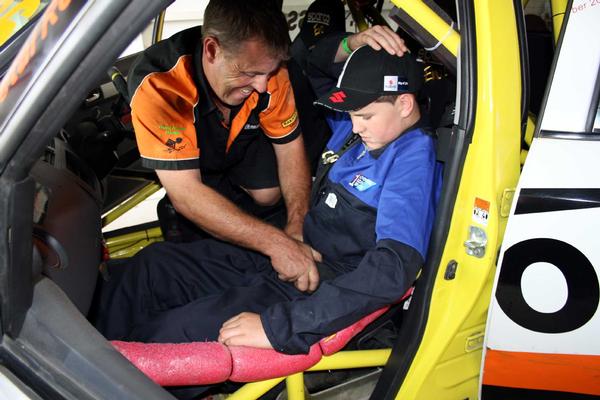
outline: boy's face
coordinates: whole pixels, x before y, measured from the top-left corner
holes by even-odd
[[[402,133],[403,127],[401,113],[402,105],[397,97],[395,103],[383,102],[373,102],[359,110],[349,112],[353,126],[353,131],[361,136],[360,137],[369,150],[375,150],[381,148],[395,139]]]

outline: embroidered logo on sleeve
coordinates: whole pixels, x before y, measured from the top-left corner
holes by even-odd
[[[287,119],[282,122],[282,127],[286,128],[293,124],[297,119],[297,113],[295,110],[294,113]]]
[[[165,143],[167,147],[166,152],[171,153],[174,151],[180,151],[186,147],[186,144],[180,145],[183,141],[183,138],[179,137],[174,140],[172,139],[168,139]]]
[[[350,186],[357,189],[357,190],[362,192],[376,185],[376,182],[373,181],[360,174],[357,174],[349,183]]]
[[[159,129],[166,133],[168,135],[177,135],[182,134],[185,130],[185,128],[172,125],[159,125]]]

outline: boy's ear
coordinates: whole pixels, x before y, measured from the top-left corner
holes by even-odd
[[[416,99],[414,95],[409,93],[405,93],[400,95],[396,98],[395,105],[397,107],[400,114],[403,118],[410,116],[413,112],[416,105]]]

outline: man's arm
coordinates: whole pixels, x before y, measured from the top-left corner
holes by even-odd
[[[156,170],[158,176],[176,210],[205,230],[216,237],[260,252],[270,257],[274,269],[278,272],[280,279],[293,282],[300,291],[315,290],[318,281],[318,276],[310,247],[288,236],[284,232],[245,213],[227,199],[211,188],[202,183],[200,171],[196,170]]]
[[[284,231],[291,237],[299,241],[303,241],[303,225],[305,216],[308,210],[308,204],[309,200],[311,179],[302,135],[300,134],[296,139],[284,144],[273,144],[278,166],[278,172],[281,190],[286,205],[287,213],[287,224]],[[297,282],[303,287],[307,287],[310,292],[314,291],[318,286],[320,279],[315,265],[297,278]],[[309,246],[314,261],[321,261],[321,255]]]
[[[287,224],[285,228],[285,232],[292,237],[302,241],[302,228],[305,216],[308,210],[308,206],[310,190],[310,174],[304,146],[303,138],[300,134],[297,138],[290,142],[283,144],[273,144],[277,162],[279,179],[282,193],[287,209]]]
[[[408,51],[403,39],[399,35],[392,31],[389,27],[385,26],[376,25],[365,30],[351,35],[347,37],[347,44],[349,49],[353,51],[364,45],[368,45],[376,50],[384,49],[384,50],[393,55],[401,56]],[[344,61],[348,58],[349,54],[345,50],[340,42],[334,61],[336,63]]]

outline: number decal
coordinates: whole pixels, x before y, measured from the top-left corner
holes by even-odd
[[[498,281],[496,296],[499,305],[507,316],[516,323],[530,330],[545,333],[564,333],[580,328],[588,322],[596,312],[600,298],[600,290],[598,282],[598,277],[591,263],[583,253],[568,243],[555,239],[538,238],[521,241],[510,247],[505,253]],[[562,273],[566,280],[568,288],[568,297],[564,306],[558,311],[551,313],[544,313],[533,309],[525,300],[521,286],[521,279],[526,267],[537,262],[545,262],[556,266]]]

